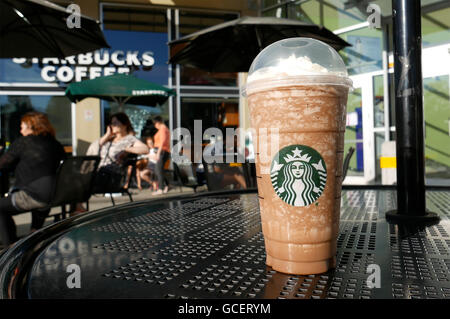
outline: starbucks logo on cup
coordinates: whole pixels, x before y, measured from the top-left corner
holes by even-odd
[[[325,187],[327,176],[327,172],[325,162],[321,156],[317,151],[310,147],[302,145],[290,145],[282,149],[274,156],[271,166],[271,181],[276,194],[285,202],[294,206],[308,206],[317,200],[321,195]]]

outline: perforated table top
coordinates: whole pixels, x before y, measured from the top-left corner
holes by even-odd
[[[54,240],[38,255],[29,271],[26,292],[28,298],[361,298],[450,298],[450,191],[427,191],[427,208],[441,216],[440,224],[428,227],[411,227],[392,225],[385,222],[384,213],[396,207],[396,192],[389,190],[344,190],[342,196],[341,218],[336,268],[320,275],[296,276],[279,273],[265,265],[265,252],[256,193],[204,196],[181,200],[169,200],[162,203],[118,207],[112,213],[70,228]],[[74,289],[67,288],[67,267],[72,264],[80,266],[81,287]],[[368,287],[368,265],[379,265],[379,287]]]

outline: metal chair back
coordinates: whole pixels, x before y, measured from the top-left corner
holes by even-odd
[[[350,160],[355,150],[355,148],[354,147],[350,147],[345,157],[343,165],[343,174],[342,181],[344,181],[347,175]]]
[[[56,182],[54,188],[52,200],[49,206],[53,207],[68,204],[88,201],[91,195],[94,177],[100,160],[98,156],[73,156],[62,161],[57,171],[56,178]]]
[[[173,167],[176,175],[179,179],[182,186],[193,188],[195,192],[198,186],[200,186],[194,173],[192,163],[181,163],[175,164],[177,163],[172,162]]]

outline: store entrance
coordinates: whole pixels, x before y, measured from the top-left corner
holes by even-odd
[[[379,71],[352,76],[354,90],[350,92],[347,107],[347,123],[345,136],[344,153],[345,155],[350,147],[356,148],[349,164],[349,169],[344,184],[363,184],[382,183],[381,176],[380,159],[383,155],[382,146],[384,142],[395,141],[395,99],[393,70],[392,64],[388,74],[389,80],[385,81],[383,71]],[[450,53],[450,44],[424,48],[422,55],[424,131],[425,149],[425,179],[427,185],[450,185],[450,175]],[[385,102],[385,87],[389,87],[390,104]]]
[[[193,140],[195,131],[200,129],[203,138],[202,143],[202,149],[211,142],[207,130],[210,128],[218,128],[221,132],[224,139],[226,136],[226,131],[228,128],[235,129],[239,127],[239,100],[232,98],[227,99],[213,98],[194,98],[183,97],[181,100],[181,127],[189,130],[192,140],[192,149],[200,149],[195,147],[198,142]],[[201,123],[201,128],[195,128],[199,123]]]
[[[355,150],[349,164],[346,178],[344,184],[367,184],[375,179],[375,164],[374,131],[373,121],[374,123],[373,79],[373,74],[364,74],[351,77],[353,84],[353,89],[349,94],[347,105],[347,119],[344,146],[344,157],[352,146]]]

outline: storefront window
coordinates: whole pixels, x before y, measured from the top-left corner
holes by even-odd
[[[353,147],[355,151],[350,161],[347,176],[363,176],[364,168],[363,132],[362,109],[362,101],[361,88],[356,88],[349,95],[347,105],[347,121],[344,146],[344,157],[348,152],[349,148]]]
[[[167,41],[168,43],[166,10],[154,8],[111,6],[103,6],[103,22],[105,27],[104,34],[107,41],[111,47],[110,51],[112,55],[115,51],[118,57],[119,63],[129,68],[131,73],[140,78],[163,85],[167,85],[169,76],[168,62],[168,54]]]
[[[210,128],[218,128],[222,133],[222,138],[226,141],[226,129],[228,128],[235,129],[239,127],[238,102],[239,103],[237,99],[204,98],[182,98],[181,111],[183,115],[181,122],[181,127],[188,129],[191,135],[193,148],[196,141],[193,140],[194,136],[194,121],[199,120],[201,121],[201,132],[204,139],[202,142],[203,147],[211,142],[210,137],[205,131]]]
[[[208,72],[195,68],[184,66],[180,66],[180,81],[181,85],[211,86],[237,86],[237,73],[216,73]]]
[[[423,47],[450,42],[450,25],[448,17],[450,16],[450,7],[447,8],[427,13],[425,12],[422,13],[422,41]]]
[[[167,10],[148,6],[117,6],[111,5],[103,5],[103,19],[105,37],[111,47],[110,52],[122,52],[126,62],[134,62],[130,69],[130,73],[139,78],[162,85],[168,85],[169,79],[169,68],[167,63],[169,58],[167,43],[169,41],[168,30]],[[163,105],[155,107],[151,106],[126,104],[121,107],[115,102],[101,101],[104,120],[103,133],[112,113],[125,112],[129,117],[137,137],[140,138],[146,134],[146,125],[153,116],[159,115],[168,120],[168,101]]]
[[[363,28],[361,29],[345,33],[339,35],[353,46],[347,47],[340,51],[340,53],[346,65],[350,75],[365,73],[380,70],[382,69],[382,31],[378,29]]]
[[[41,73],[42,69],[38,63],[38,59],[0,59],[0,82],[13,83],[46,83],[46,81],[42,78]]]
[[[105,30],[104,35],[111,47],[110,52],[123,52],[123,60],[127,62],[134,62],[130,69],[130,73],[142,79],[163,85],[167,85],[169,76],[167,63],[168,57],[167,43],[168,39],[167,33],[131,31]]]
[[[389,87],[387,88],[389,91],[390,106],[389,109],[389,119],[390,127],[395,127],[396,123],[395,108],[395,86],[394,75],[393,73],[389,73],[388,75]]]
[[[264,16],[273,16],[283,18],[298,19],[303,21],[322,25],[331,30],[335,30],[346,27],[365,22],[368,15],[366,11],[367,5],[362,5],[355,1],[326,0],[328,1],[296,1],[289,3],[282,1],[263,1],[262,14]],[[280,7],[274,7],[279,3]]]
[[[103,24],[105,29],[112,30],[142,31],[156,33],[167,33],[167,10],[158,8],[146,6],[137,6],[129,4],[125,6],[121,5],[114,5],[103,5]]]
[[[384,118],[385,107],[384,102],[384,90],[383,75],[378,75],[380,76],[374,76],[373,79],[373,85],[374,99],[373,103],[374,107],[374,127],[384,127],[385,123]]]
[[[368,4],[360,4],[356,1],[350,1],[344,2],[336,0],[329,0],[327,1],[299,1],[267,10],[262,9],[262,14],[265,16],[286,17],[292,19],[297,19],[306,22],[322,25],[332,31],[366,22],[368,15],[367,8]],[[340,51],[341,54],[347,66],[350,75],[365,73],[382,69],[382,29],[365,28],[338,35],[352,45]],[[376,1],[372,3],[379,5],[382,13],[388,11],[387,5],[386,1]],[[286,5],[288,9],[286,12]]]
[[[187,10],[179,10],[179,31],[180,37],[217,25],[224,22],[233,20],[238,18],[238,13],[226,13],[210,12]]]
[[[316,1],[309,1],[307,2],[301,3],[297,5],[294,4],[289,6],[290,9],[289,16],[291,19],[295,19],[311,23],[320,25],[324,25],[323,7],[320,2]]]
[[[128,116],[135,132],[135,136],[139,138],[149,135],[148,131],[149,127],[148,126],[149,122],[154,116],[159,115],[164,119],[162,120],[168,120],[168,102],[158,107],[150,107],[125,104],[121,109],[118,104],[114,102],[102,101],[105,123],[107,124],[110,119],[111,115],[118,112],[125,112]]]
[[[237,99],[205,98],[182,98],[181,111],[183,115],[181,122],[181,126],[188,129],[193,135],[194,129],[194,120],[202,120],[202,132],[208,128],[212,127],[221,129],[224,134],[227,127],[235,128],[239,127],[238,104],[239,103]]]
[[[377,132],[379,133],[375,133],[375,182],[379,184],[381,184],[382,180],[381,179],[381,175],[380,158],[383,156],[382,151],[382,146],[385,141],[385,133],[381,133]]]
[[[366,11],[367,7],[367,4],[363,5],[357,2],[361,1],[346,1],[346,2],[339,0],[330,0],[322,2],[323,6],[323,14],[325,18],[324,21],[324,26],[331,30],[335,30],[346,27],[365,22],[368,15]]]
[[[352,26],[366,22],[369,15],[374,12],[372,8],[369,8],[369,5],[375,5],[380,9],[381,17],[390,16],[392,12],[391,0],[364,1],[352,0],[347,1],[335,0],[311,0],[307,1],[303,0],[294,1],[274,0],[262,1],[262,16],[270,16],[282,18],[297,19],[306,22],[317,24],[325,27],[333,31],[343,28]]]
[[[56,138],[64,145],[72,145],[71,105],[71,102],[64,96],[29,95],[0,95],[1,132],[2,143],[8,142],[12,142],[20,136],[20,118],[26,113],[32,111],[37,111],[46,113],[56,132]]]
[[[427,78],[423,80],[424,104],[425,136],[425,167],[427,183],[431,184],[446,185],[450,185],[450,109],[449,86],[449,76],[438,76],[440,77]]]
[[[392,68],[393,33],[392,8],[392,0],[363,1],[351,0],[314,0],[304,1],[262,0],[261,15],[288,18],[321,25],[332,31],[338,31],[338,35],[352,45],[339,51],[347,67],[349,75],[357,75],[383,70],[382,57],[384,40],[385,41],[390,59],[390,68]],[[348,175],[364,175],[364,169],[372,169],[364,166],[363,154],[375,156],[375,183],[380,181],[379,159],[381,154],[381,146],[386,140],[395,141],[395,83],[393,73],[389,73],[386,88],[383,75],[367,74],[367,80],[373,79],[373,87],[363,86],[363,90],[372,89],[373,95],[362,94],[360,87],[355,89],[349,96],[347,109],[348,113],[344,155],[351,146],[355,148],[355,152],[351,160]],[[446,71],[436,68],[438,77],[425,78],[423,83],[425,131],[426,180],[428,184],[450,185],[450,155],[448,151],[450,143],[450,124],[449,78]],[[450,25],[448,21],[450,14],[450,2],[441,0],[422,0],[422,42],[424,48],[450,43]],[[370,28],[364,26],[373,10],[368,10],[370,4],[380,8],[382,28]],[[373,102],[373,128],[362,122],[362,118],[367,118],[367,114],[362,114],[362,105]],[[362,135],[364,129],[367,136],[374,134],[374,150],[363,150]],[[436,63],[445,65],[445,61],[436,59],[430,64],[428,55],[423,55],[423,74],[430,74],[430,70],[425,68]],[[390,108],[386,109],[385,93],[389,98]],[[389,112],[389,123],[385,122],[385,112]],[[389,136],[385,136],[387,130],[386,125],[390,125]],[[362,100],[362,96],[366,96],[373,101]],[[343,28],[350,28],[350,31],[344,32]],[[372,183],[372,174],[365,174],[370,177]],[[373,162],[367,159],[366,163]]]

